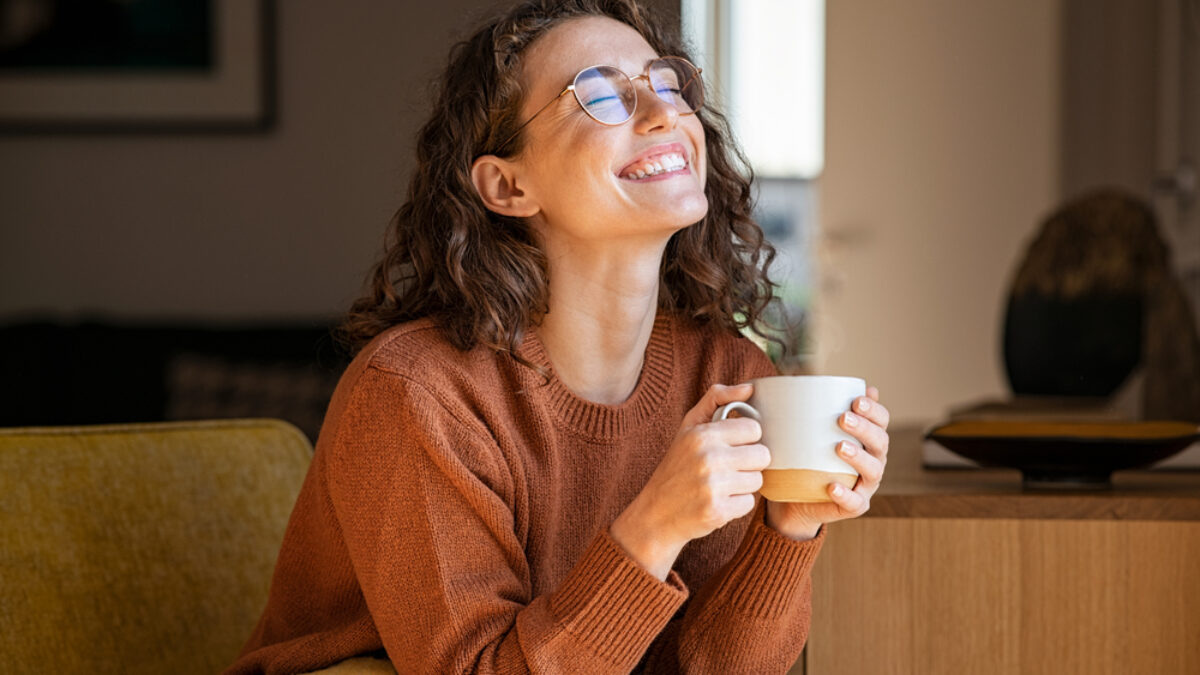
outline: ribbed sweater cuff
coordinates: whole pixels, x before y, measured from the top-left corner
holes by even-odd
[[[825,537],[826,527],[822,526],[814,539],[807,541],[796,541],[785,537],[765,523],[762,508],[755,515],[741,546],[730,563],[730,566],[715,593],[741,612],[760,618],[775,620],[796,610]]]
[[[598,535],[568,576],[553,595],[550,602],[551,609],[567,630],[602,656],[616,664],[626,664],[632,668],[686,599],[689,592],[673,570],[665,582],[656,579],[628,556],[606,531]]]

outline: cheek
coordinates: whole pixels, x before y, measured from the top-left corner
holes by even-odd
[[[539,140],[542,144],[538,150],[531,153],[531,159],[539,180],[557,184],[603,182],[608,176],[615,152],[613,139],[605,135],[611,128],[599,126],[589,119],[584,123],[577,123],[560,130],[553,138]]]
[[[694,126],[693,136],[696,155],[696,165],[698,169],[698,175],[702,188],[706,185],[708,166],[707,147],[705,131],[697,116],[693,115],[687,118]]]

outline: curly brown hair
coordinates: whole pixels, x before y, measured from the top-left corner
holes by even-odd
[[[510,158],[522,151],[523,134],[508,140],[518,128],[523,95],[521,72],[522,55],[534,41],[567,19],[591,16],[611,17],[634,28],[658,54],[689,57],[679,37],[665,29],[634,0],[529,0],[482,26],[469,38],[453,47],[430,118],[418,134],[416,167],[405,202],[392,220],[383,256],[369,276],[370,291],[354,303],[339,332],[343,340],[355,350],[392,325],[431,316],[453,345],[465,351],[480,345],[514,354],[527,328],[537,325],[548,310],[547,262],[525,219],[502,216],[486,209],[470,179],[474,159],[487,153]],[[662,262],[659,308],[736,330],[747,327],[757,331],[775,287],[766,273],[776,253],[752,217],[751,169],[732,141],[726,117],[707,105],[697,113],[705,132],[708,161],[705,192],[710,205],[706,217],[672,235]]]

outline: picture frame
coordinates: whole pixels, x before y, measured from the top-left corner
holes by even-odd
[[[33,65],[0,63],[0,134],[216,133],[263,133],[272,127],[276,118],[274,0],[193,0],[192,9],[198,9],[202,20],[192,36],[204,43],[205,64],[159,65],[150,68],[114,63],[82,63],[77,53],[60,60],[53,51],[55,42],[41,48]],[[177,13],[178,6],[163,5],[164,13]],[[69,50],[77,51],[67,39],[58,41]],[[130,39],[126,30],[111,40]],[[89,35],[98,29],[88,26]]]

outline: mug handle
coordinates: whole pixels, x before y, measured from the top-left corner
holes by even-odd
[[[737,411],[757,421],[761,422],[761,415],[756,409],[747,403],[739,401],[735,401],[724,405],[717,409],[714,414],[711,421],[713,422],[725,420],[731,412]]]

